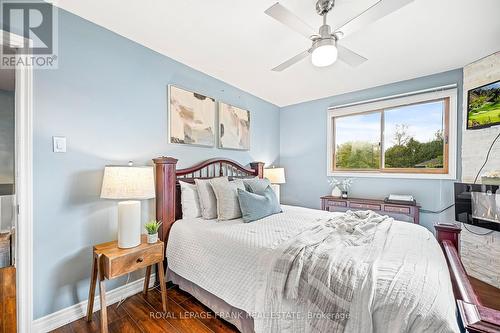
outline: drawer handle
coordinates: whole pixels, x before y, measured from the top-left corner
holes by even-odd
[[[139,258],[135,261],[138,263],[144,262],[143,261],[144,259],[143,258]]]

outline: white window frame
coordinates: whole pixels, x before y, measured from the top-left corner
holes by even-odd
[[[327,176],[367,177],[378,178],[396,178],[419,179],[457,179],[457,88],[440,87],[411,93],[393,96],[357,103],[330,107],[327,112]],[[367,112],[413,104],[445,98],[449,99],[448,149],[448,173],[433,174],[419,173],[397,173],[378,171],[333,171],[333,154],[335,146],[333,128],[333,118],[341,116],[354,115]]]

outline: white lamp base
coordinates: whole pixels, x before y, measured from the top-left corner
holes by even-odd
[[[129,201],[122,201],[118,203],[118,248],[131,248],[137,246],[141,243],[141,205],[140,201],[133,200]]]
[[[280,185],[278,184],[271,184],[271,187],[274,191],[279,202],[281,203],[280,198]]]

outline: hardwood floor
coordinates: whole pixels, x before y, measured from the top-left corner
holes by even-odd
[[[500,311],[500,289],[494,287],[486,283],[472,277],[469,277],[470,281],[484,306],[495,309]]]
[[[151,290],[146,297],[140,293],[130,297],[118,307],[116,303],[108,307],[109,333],[138,333],[153,332],[174,333],[195,332],[220,333],[239,332],[234,326],[216,316],[206,307],[190,295],[180,290],[176,287],[170,287],[167,292],[168,298],[167,315],[162,316],[161,294],[158,289]],[[471,277],[471,282],[485,306],[500,310],[500,290]],[[60,333],[100,332],[99,323],[100,311],[94,313],[93,321],[89,323],[83,318],[51,332]]]
[[[198,333],[220,333],[239,332],[234,326],[218,317],[201,303],[188,294],[175,287],[170,287],[167,292],[168,298],[167,303],[167,313],[162,315],[161,295],[158,289],[151,290],[145,297],[140,293],[130,297],[118,307],[118,303],[108,306],[109,333],[144,333],[149,332],[180,333],[189,332]],[[99,326],[100,312],[96,311],[92,321],[88,322],[83,318],[52,331],[54,333],[61,333],[100,332]]]
[[[16,269],[12,266],[0,268],[0,333],[15,332],[17,327],[16,324]]]

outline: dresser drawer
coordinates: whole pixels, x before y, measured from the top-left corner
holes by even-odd
[[[388,212],[392,212],[406,214],[410,214],[410,209],[409,207],[393,206],[385,205],[384,207],[384,211]]]
[[[343,201],[327,201],[327,206],[334,206],[341,207],[345,207],[347,206],[347,202]]]
[[[360,203],[352,202],[351,202],[349,206],[351,208],[355,209],[370,210],[379,211],[381,210],[381,206],[377,204]]]
[[[345,212],[349,210],[349,208],[348,207],[338,206],[327,206],[326,209],[327,211],[332,212]]]
[[[117,258],[104,256],[103,261],[105,277],[111,279],[122,275],[154,264],[163,259],[163,243],[158,243],[158,246],[154,246],[144,250],[116,257]]]

